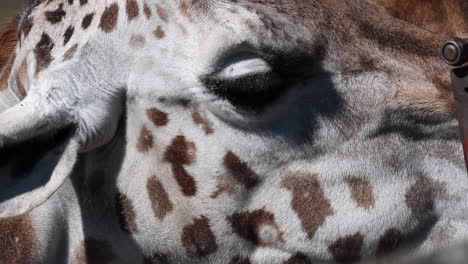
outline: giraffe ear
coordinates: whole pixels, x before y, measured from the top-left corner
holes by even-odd
[[[0,218],[15,216],[26,213],[44,202],[61,186],[64,181],[71,173],[76,162],[79,148],[75,140],[70,137],[69,131],[62,131],[53,136],[38,137],[19,143],[0,148]]]

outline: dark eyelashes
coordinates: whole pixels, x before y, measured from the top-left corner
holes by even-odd
[[[234,79],[229,79],[209,78],[211,77],[204,78],[203,82],[206,88],[215,95],[230,102],[234,106],[240,109],[255,112],[260,112],[267,106],[276,100],[284,89],[283,81],[275,72],[269,72],[268,73],[254,74]]]
[[[271,87],[281,80],[273,74],[269,73],[264,73],[262,74],[248,75],[240,78],[232,79],[218,79],[216,78],[208,80],[206,83],[211,90],[219,90],[219,92],[225,92],[229,90],[234,90],[239,93],[245,93],[245,94],[261,92],[263,90],[267,90],[273,88]]]
[[[216,70],[200,79],[208,91],[216,96],[220,99],[228,101],[231,105],[237,109],[257,113],[263,112],[267,107],[275,103],[286,91],[287,87],[293,86],[301,80],[310,78],[320,72],[321,59],[309,52],[305,52],[300,50],[295,50],[294,53],[284,53],[284,51],[271,49],[265,47],[256,49],[244,44],[227,52],[218,59]],[[237,77],[237,78],[223,76],[223,70],[242,61],[247,61],[251,59],[260,59],[264,61],[266,66],[267,72],[258,72]]]

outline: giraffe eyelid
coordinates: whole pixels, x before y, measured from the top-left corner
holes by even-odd
[[[218,68],[217,72],[213,74],[216,78],[221,79],[235,79],[242,78],[247,76],[270,73],[273,69],[271,65],[263,59],[261,57],[250,54],[242,54],[242,55],[231,59],[228,63],[222,67]]]
[[[283,79],[271,68],[257,61],[252,62],[257,68],[257,72],[250,72],[229,78],[222,74],[221,76],[217,74],[205,76],[202,80],[202,82],[207,89],[213,94],[221,99],[229,101],[234,106],[237,108],[255,112],[270,104],[281,94],[285,87]]]

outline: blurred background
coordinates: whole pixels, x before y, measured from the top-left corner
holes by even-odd
[[[10,18],[16,15],[19,9],[20,3],[22,1],[18,0],[0,0],[0,23],[5,23]]]

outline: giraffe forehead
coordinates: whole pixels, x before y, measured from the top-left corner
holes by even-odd
[[[168,34],[166,25],[173,24],[177,25],[184,34],[196,34],[196,32],[210,31],[205,24],[224,24],[221,26],[217,25],[216,28],[227,30],[243,39],[247,39],[254,42],[265,37],[278,39],[274,42],[279,43],[289,37],[284,32],[289,31],[298,31],[297,27],[292,30],[284,15],[283,22],[279,20],[273,25],[264,11],[260,12],[258,7],[253,8],[237,3],[226,5],[217,4],[213,2],[201,6],[198,1],[159,1],[154,6],[142,1],[127,1],[114,1],[89,4],[76,1],[46,1],[34,8],[31,13],[23,18],[20,35],[30,44],[25,46],[36,45],[40,40],[40,35],[46,33],[57,48],[68,45],[73,36],[90,36],[86,29],[98,27],[101,31],[110,33],[118,26],[131,27],[130,22],[145,16],[153,23],[157,22],[152,32],[157,39],[165,38]],[[182,19],[178,18],[174,23],[170,18],[182,14]],[[135,46],[141,46],[141,41],[134,42]],[[123,19],[128,20],[129,23],[121,23]],[[189,31],[184,24],[190,25]],[[294,38],[288,42],[295,42]],[[35,34],[30,34],[31,29]],[[151,16],[154,12],[156,16]]]
[[[53,39],[63,39],[63,33],[61,28],[76,24],[75,35],[80,24],[84,27],[88,27],[95,15],[95,20],[99,20],[101,15],[107,15],[99,25],[103,31],[109,31],[108,27],[112,25],[112,20],[119,16],[128,16],[128,22],[132,21],[145,15],[152,21],[155,17],[150,15],[154,13],[165,23],[171,22],[170,16],[175,12],[182,15],[183,20],[193,25],[186,33],[192,33],[204,27],[202,25],[210,20],[215,23],[223,24],[224,27],[240,35],[246,35],[250,38],[272,38],[277,39],[276,44],[291,38],[290,43],[294,43],[298,38],[302,39],[307,38],[317,25],[341,21],[331,21],[325,12],[326,8],[321,6],[333,1],[316,1],[312,3],[300,0],[290,1],[235,1],[217,2],[213,1],[207,2],[189,0],[167,1],[161,0],[154,4],[149,4],[141,0],[113,1],[101,1],[90,4],[86,1],[45,1],[33,9],[31,13],[23,19],[22,26],[24,36],[28,35],[30,29],[35,26],[41,30],[49,32]],[[347,4],[336,2],[337,8],[336,12],[344,14],[348,8]],[[155,26],[154,34],[161,39],[167,33],[161,30],[161,25]],[[336,26],[333,30],[339,30]],[[292,34],[287,32],[298,32]]]
[[[43,34],[45,33],[57,47],[61,47],[67,44],[74,34],[78,33],[82,23],[84,24],[91,23],[89,10],[94,9],[99,10],[99,7],[94,8],[88,7],[76,7],[68,3],[68,1],[46,1],[36,6],[25,15],[23,17],[21,21],[19,30],[20,44],[20,49],[29,50],[32,46],[34,47],[40,39]]]

